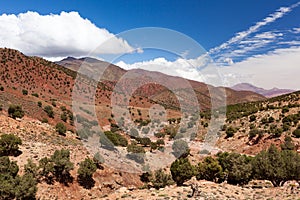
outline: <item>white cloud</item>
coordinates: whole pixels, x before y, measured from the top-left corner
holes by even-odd
[[[294,4],[289,7],[282,7],[280,8],[275,12],[271,14],[267,17],[262,20],[263,21],[258,22],[254,25],[249,28],[245,31],[238,32],[236,35],[224,43],[219,46],[214,48],[209,51],[210,54],[219,52],[220,51],[224,49],[228,48],[229,45],[242,41],[245,38],[251,34],[256,32],[262,27],[268,25],[268,24],[273,22],[282,17],[293,9],[300,5],[300,2]]]
[[[254,36],[255,38],[262,39],[274,39],[278,37],[279,37],[284,35],[281,33],[276,33],[269,31],[267,32],[260,33]]]
[[[87,19],[83,19],[77,12],[62,12],[59,14],[41,15],[36,12],[29,12],[16,15],[12,14],[9,15],[5,14],[0,15],[0,47],[5,47],[17,49],[27,54],[53,58],[58,57],[71,56],[83,56],[88,55],[92,50],[95,54],[106,53],[116,54],[121,53],[126,53],[134,51],[134,48],[129,45],[124,39],[115,37],[116,36],[105,29],[96,27],[97,26]],[[99,45],[108,40],[108,43],[98,48]]]
[[[201,73],[201,69],[199,72],[199,68],[203,67],[208,63],[208,59],[205,54],[195,59],[187,59],[179,58],[174,61],[169,61],[164,58],[161,57],[146,61],[133,63],[134,64],[128,64],[120,60],[117,64],[116,62],[115,64],[123,68],[128,70],[133,69],[142,69],[152,71],[158,71],[169,75],[182,77],[185,78],[198,81],[204,81],[203,73]]]
[[[254,56],[247,59],[241,62],[235,63],[232,66],[220,68],[220,71],[223,77],[225,78],[228,85],[233,85],[237,83],[246,82],[253,83],[256,85],[266,88],[271,88],[275,87],[282,88],[289,88],[299,90],[300,88],[300,81],[299,77],[300,71],[300,47],[293,47],[285,49],[278,49],[274,51],[267,54]]]
[[[279,44],[286,44],[291,46],[295,46],[300,45],[300,41],[294,41],[296,40],[292,41],[287,41],[277,43]]]
[[[119,66],[126,69],[134,69],[138,68],[153,71],[158,71],[169,75],[178,76],[193,80],[200,81],[215,85],[231,86],[238,83],[248,82],[261,87],[268,88],[278,87],[279,88],[288,88],[298,90],[300,89],[300,81],[299,77],[300,71],[300,47],[292,47],[285,49],[277,49],[266,54],[253,56],[243,61],[235,63],[229,58],[224,61],[230,63],[230,66],[224,67],[217,67],[210,63],[207,71],[197,69],[197,67],[207,63],[207,57],[205,56],[199,57],[195,59],[184,59],[180,58],[172,62],[167,60],[164,58],[157,58],[152,60],[130,64],[127,64],[122,61],[115,63]],[[214,80],[209,76],[213,74]]]
[[[293,32],[297,34],[300,33],[300,28],[293,28]]]

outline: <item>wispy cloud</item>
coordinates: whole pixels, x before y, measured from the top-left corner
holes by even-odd
[[[292,31],[297,34],[300,33],[300,28],[293,28],[293,30]]]
[[[281,18],[286,14],[292,11],[292,10],[300,5],[300,2],[299,2],[287,7],[282,7],[280,8],[275,12],[271,14],[267,17],[263,19],[264,20],[258,22],[254,25],[247,29],[247,30],[239,32],[233,37],[221,45],[211,49],[209,52],[209,54],[215,54],[235,43],[239,42],[251,34],[257,32],[260,28],[269,24]]]

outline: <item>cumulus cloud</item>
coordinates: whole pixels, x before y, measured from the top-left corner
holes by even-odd
[[[130,46],[127,41],[114,35],[104,28],[98,28],[97,26],[87,19],[82,18],[77,12],[61,12],[60,14],[40,15],[39,13],[30,11],[16,15],[12,14],[4,14],[0,15],[0,47],[5,47],[17,49],[29,55],[36,55],[51,58],[69,56],[83,56],[88,55],[92,50],[94,54],[115,54],[131,52],[135,50],[140,51]],[[105,45],[99,46],[102,42],[106,42]]]
[[[161,57],[146,61],[133,63],[134,64],[128,64],[122,61],[115,63],[117,65],[123,68],[128,70],[135,69],[142,69],[150,71],[156,71],[173,76],[183,77],[184,78],[201,82],[205,82],[205,83],[218,86],[220,85],[224,85],[223,79],[220,75],[219,71],[216,65],[212,61],[208,54],[202,54],[202,55],[194,59],[179,58],[174,61],[169,61]]]

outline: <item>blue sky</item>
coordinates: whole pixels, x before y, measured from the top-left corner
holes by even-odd
[[[300,6],[296,0],[287,1],[271,0],[273,1],[247,0],[209,1],[199,0],[180,1],[176,0],[168,1],[145,0],[115,1],[66,1],[62,0],[46,1],[23,0],[13,1],[0,1],[0,27],[4,36],[0,37],[0,46],[4,46],[18,49],[29,55],[33,54],[52,59],[59,59],[68,55],[77,57],[86,56],[97,39],[104,40],[114,34],[121,40],[114,41],[114,45],[122,47],[120,49],[108,48],[101,50],[99,54],[113,53],[122,54],[115,62],[126,68],[147,68],[148,63],[157,63],[167,65],[173,70],[181,67],[185,72],[190,70],[190,74],[181,73],[179,69],[178,73],[187,78],[198,80],[193,70],[184,68],[176,63],[178,56],[168,52],[157,50],[150,50],[122,55],[144,45],[134,43],[125,37],[118,37],[119,33],[136,28],[145,27],[158,27],[167,28],[184,34],[198,42],[221,69],[224,80],[224,85],[230,85],[240,82],[248,82],[268,88],[275,87],[283,87],[300,89],[299,83],[290,83],[291,75],[299,72],[297,67],[299,63],[297,59],[300,36]],[[186,48],[187,54],[181,56],[187,59],[196,59],[196,56],[191,56],[193,50]],[[279,56],[290,60],[276,65],[272,62]],[[264,78],[270,69],[265,64],[272,65],[272,69],[276,68],[276,73]],[[41,20],[40,16],[54,16],[58,17]],[[283,77],[281,72],[287,71],[292,72]],[[8,33],[14,33],[15,37],[7,38]],[[52,27],[51,32],[46,28]],[[288,69],[283,67],[292,65]],[[28,14],[28,10],[34,12]],[[101,58],[106,58],[104,54]]]

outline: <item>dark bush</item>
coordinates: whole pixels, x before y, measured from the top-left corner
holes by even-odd
[[[57,132],[61,135],[65,136],[66,134],[66,129],[65,125],[61,122],[57,123],[55,127]]]
[[[13,134],[4,134],[0,136],[0,155],[7,155],[5,156],[13,155],[17,155],[19,150],[19,145],[23,144],[22,143],[21,139]]]
[[[44,111],[47,113],[48,117],[53,118],[54,118],[54,112],[52,106],[49,105],[44,107]]]
[[[21,106],[19,105],[13,105],[13,104],[9,106],[8,110],[8,114],[10,117],[14,119],[18,118],[22,118],[24,115],[24,111],[23,111]]]

